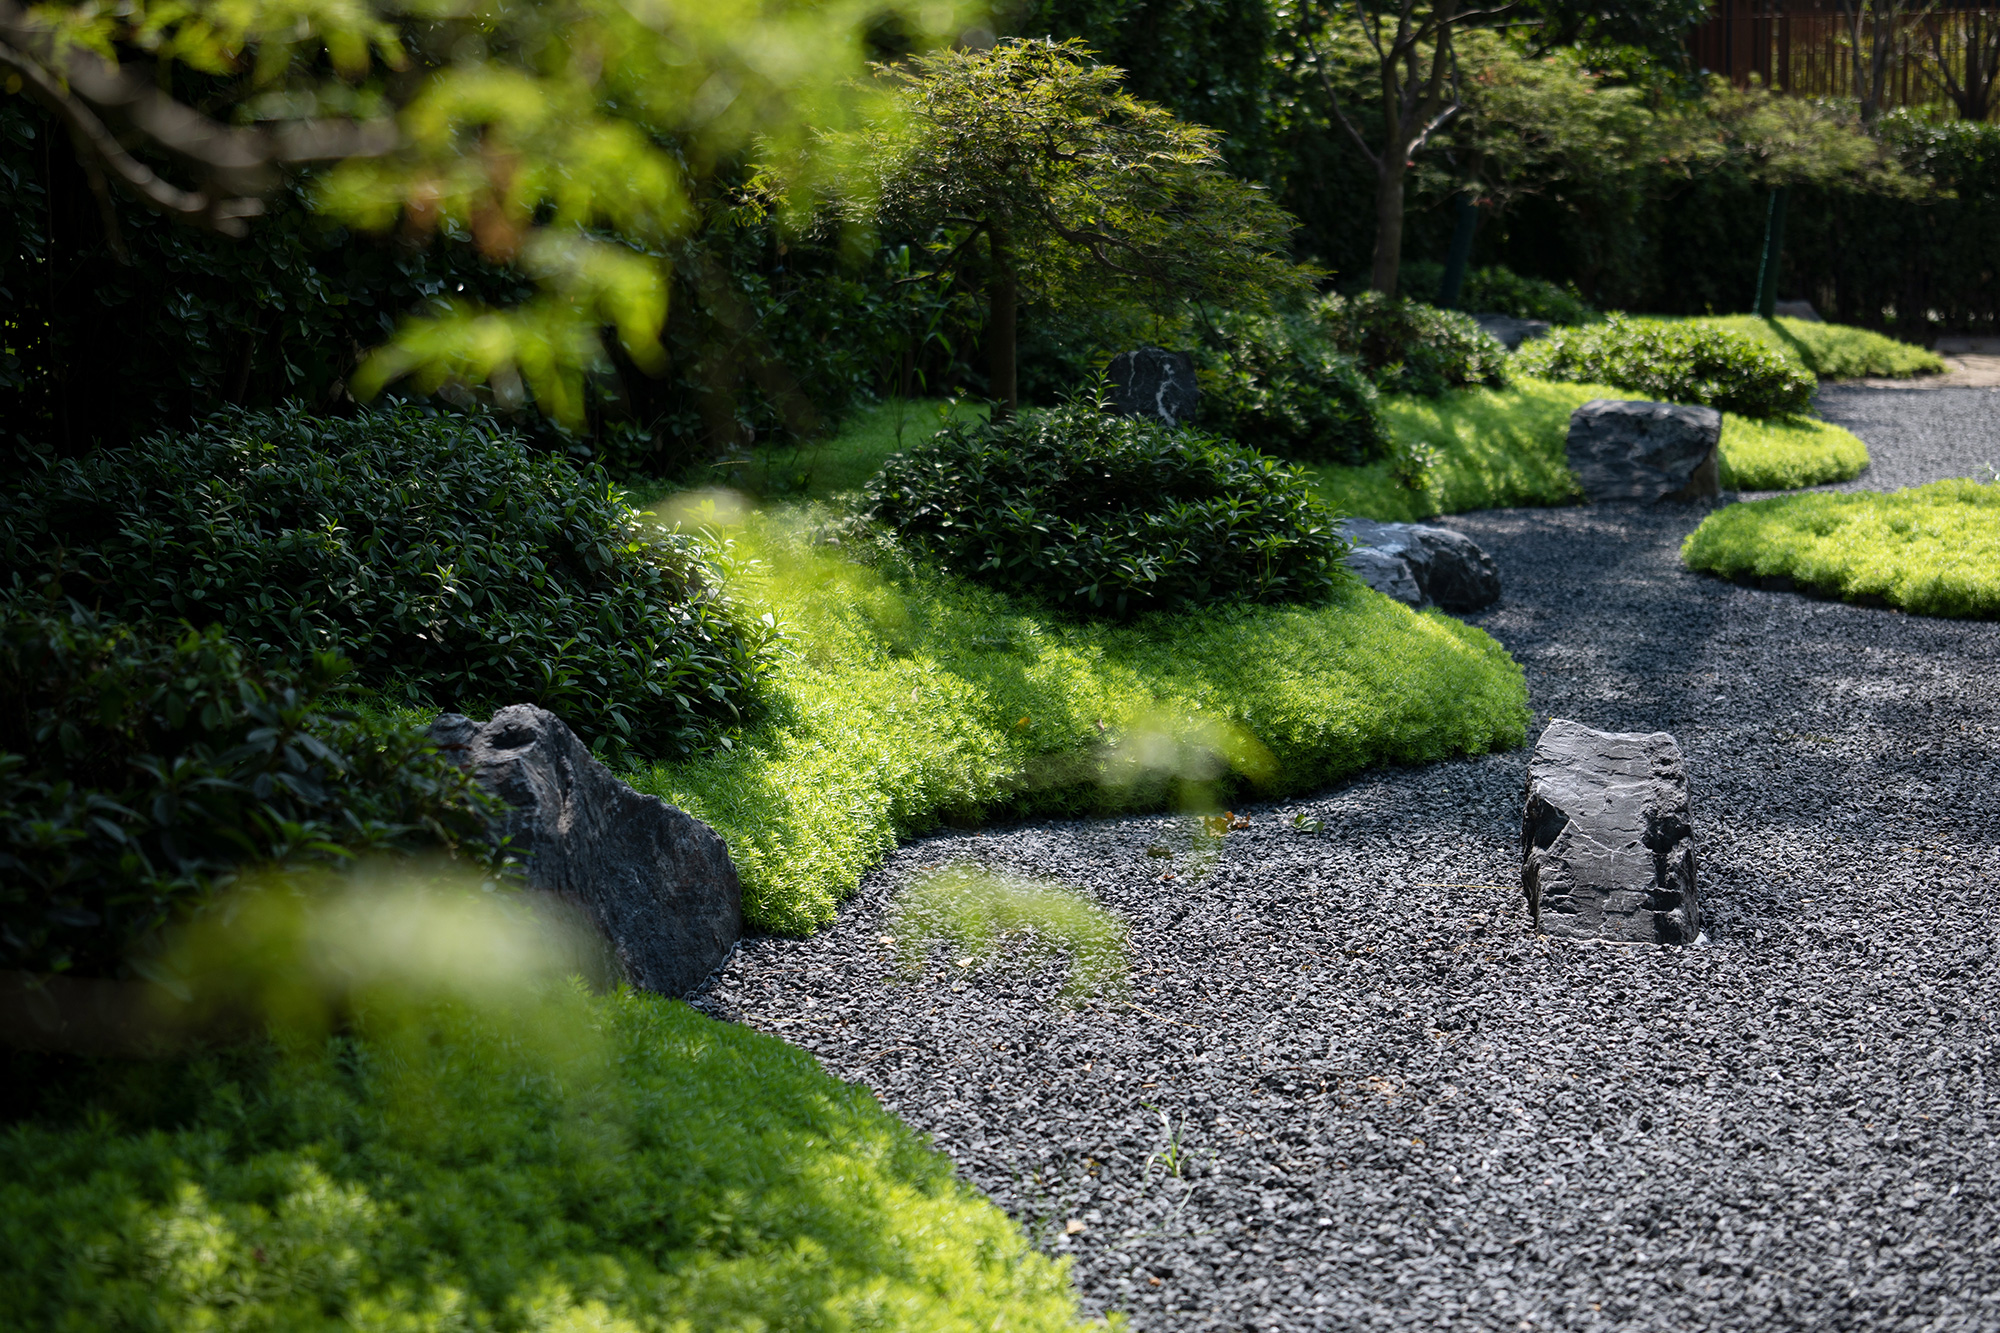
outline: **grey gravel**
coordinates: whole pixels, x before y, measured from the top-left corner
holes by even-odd
[[[1990,468],[2000,468],[2000,389],[1967,387],[1890,389],[1828,384],[1819,389],[1815,404],[1821,416],[1858,434],[1870,446],[1871,464],[1856,480],[1823,488],[1841,490],[1893,490],[1944,478],[1971,477],[1986,481]]]
[[[1941,621],[1750,589],[1686,573],[1676,551],[1702,510],[1603,506],[1464,515],[1450,521],[1499,560],[1508,596],[1478,622],[1524,663],[1538,724],[1557,714],[1606,730],[1673,732],[1687,756],[1709,939],[1696,947],[1621,946],[1535,937],[1523,909],[1518,839],[1527,751],[1366,774],[1312,798],[1249,807],[1205,873],[1187,822],[1166,816],[950,833],[901,848],[819,937],[747,940],[699,1004],[797,1043],[924,1132],[1052,1254],[1070,1255],[1087,1309],[1128,1311],[1136,1329],[2000,1329],[2000,1102],[1988,1100],[2000,995],[2000,624]],[[1060,1008],[1057,975],[960,966],[940,949],[920,977],[900,972],[892,944],[894,891],[926,868],[966,859],[1082,887],[1131,921],[1134,969],[1127,999]],[[1869,426],[1885,473],[1907,462]],[[1161,1155],[1178,1129],[1184,1154],[1178,1175]]]

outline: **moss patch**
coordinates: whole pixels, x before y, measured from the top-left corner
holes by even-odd
[[[1767,320],[1753,315],[1704,317],[1699,322],[1757,338],[1821,379],[1872,377],[1904,378],[1945,372],[1949,367],[1932,351],[1857,327],[1780,317]]]
[[[1852,600],[1869,600],[1927,615],[1988,618],[2000,614],[2000,485],[1949,479],[1898,492],[1819,493],[1779,497],[1726,507],[1709,516],[1683,543],[1683,560],[1692,568],[1734,579],[1787,580],[1796,585]]]
[[[870,568],[814,543],[798,518],[756,516],[737,540],[763,567],[739,589],[793,635],[792,652],[771,684],[774,719],[718,757],[652,768],[632,780],[712,824],[726,839],[743,879],[746,914],[761,929],[803,934],[821,925],[897,840],[950,818],[1095,813],[1216,801],[1248,787],[1270,795],[1320,786],[1373,763],[1413,763],[1519,745],[1526,734],[1523,673],[1490,636],[1439,613],[1419,614],[1355,584],[1316,606],[1229,607],[1112,625],[1074,622],[886,555]]]

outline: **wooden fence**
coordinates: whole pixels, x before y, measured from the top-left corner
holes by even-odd
[[[1753,80],[1798,95],[1856,97],[1854,70],[1857,47],[1850,22],[1838,0],[1721,0],[1689,39],[1696,68],[1727,76],[1740,87]],[[1991,69],[1996,40],[2000,40],[2000,0],[1961,0],[1957,3],[1907,4],[1884,34],[1889,56],[1881,101],[1884,106],[1951,105],[1946,73],[1962,88],[1980,81],[1981,71]],[[1872,14],[1864,19],[1858,50],[1865,77],[1871,69],[1876,31]]]

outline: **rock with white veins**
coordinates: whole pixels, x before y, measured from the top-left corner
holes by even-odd
[[[1606,733],[1558,718],[1544,731],[1530,762],[1522,835],[1524,891],[1539,929],[1551,935],[1644,943],[1690,943],[1701,929],[1687,778],[1681,749],[1667,733]]]

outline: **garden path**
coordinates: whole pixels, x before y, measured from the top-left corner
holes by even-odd
[[[1185,823],[1169,817],[1051,823],[927,838],[899,850],[821,936],[747,941],[701,1005],[798,1043],[926,1133],[1053,1252],[1071,1254],[1087,1306],[1128,1310],[1137,1329],[2000,1329],[2000,1090],[1985,1083],[2000,1048],[2000,624],[1940,621],[1745,588],[1689,574],[1676,552],[1701,511],[1608,506],[1487,512],[1449,520],[1495,554],[1508,585],[1504,603],[1476,618],[1524,663],[1535,716],[1678,735],[1692,776],[1709,939],[1688,949],[1599,946],[1534,937],[1516,884],[1525,751],[1361,775],[1335,790],[1251,809],[1205,873],[1183,852],[1167,880],[1147,844],[1191,845]],[[1132,922],[1130,999],[1061,1010],[1051,976],[962,968],[941,952],[915,980],[900,972],[889,944],[895,888],[926,868],[965,858],[1085,887]],[[1841,389],[1837,406],[1876,450],[1875,483],[1928,480],[1951,438],[1977,439],[1994,399],[1935,389],[1923,401]]]

